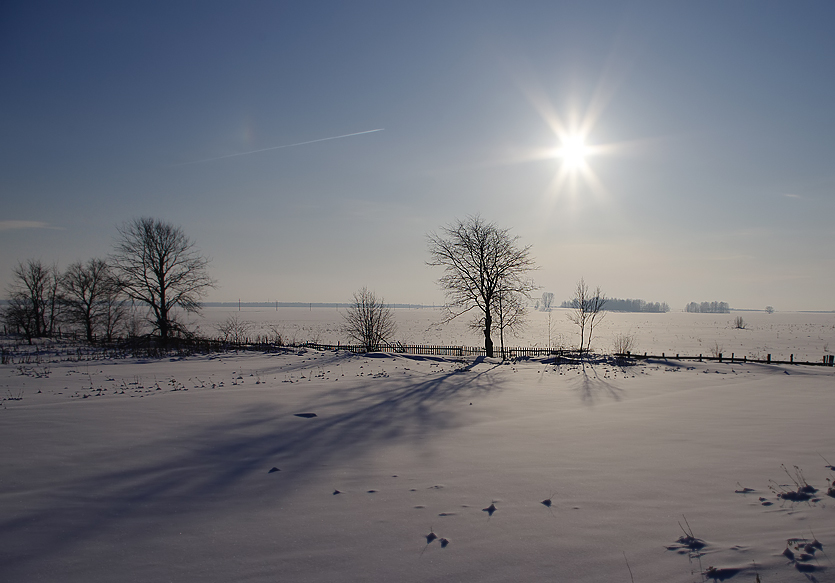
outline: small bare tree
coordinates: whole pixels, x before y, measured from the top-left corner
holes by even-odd
[[[221,335],[224,342],[230,342],[234,344],[243,344],[246,340],[252,328],[252,324],[247,321],[239,319],[238,316],[233,314],[227,317],[224,322],[216,325],[216,328]]]
[[[518,246],[518,237],[510,236],[508,229],[501,229],[493,223],[487,223],[478,215],[468,217],[441,229],[441,234],[430,233],[428,239],[431,258],[428,265],[444,267],[444,274],[439,281],[447,296],[447,322],[474,309],[481,313],[475,322],[483,333],[485,350],[488,357],[494,357],[494,344],[491,336],[494,326],[499,297],[512,298],[519,296],[527,298],[536,287],[525,275],[536,267],[530,256],[530,247]]]
[[[630,353],[634,350],[635,342],[635,336],[630,333],[618,333],[614,338],[613,346],[615,354],[624,355]]]
[[[209,260],[198,253],[194,244],[179,227],[151,218],[140,218],[125,224],[119,228],[119,237],[112,260],[118,275],[121,288],[126,295],[137,302],[147,304],[151,311],[152,323],[164,344],[174,332],[185,331],[174,316],[173,310],[178,306],[188,312],[200,312],[200,299],[216,284],[207,271]]]
[[[747,324],[744,320],[742,316],[737,316],[734,321],[734,327],[737,329],[745,329],[747,328]]]
[[[9,302],[3,313],[3,318],[9,328],[23,333],[31,345],[33,338],[52,336],[59,309],[57,289],[59,280],[57,267],[44,265],[40,260],[29,260],[24,263],[19,262],[13,270],[13,280],[7,291]]]
[[[344,321],[344,331],[349,338],[362,344],[367,352],[377,351],[382,344],[386,342],[395,334],[396,326],[393,311],[384,302],[383,298],[378,298],[373,292],[364,287],[353,294],[353,302],[343,315]]]
[[[554,292],[543,292],[539,306],[540,310],[548,312],[552,309],[552,307],[554,296]]]
[[[505,348],[505,330],[514,335],[518,334],[524,327],[527,314],[526,303],[527,298],[523,295],[512,291],[502,290],[497,296],[495,310],[497,323],[496,327],[499,331],[501,355],[502,359],[506,359]]]
[[[103,259],[92,259],[85,263],[78,262],[69,266],[60,279],[59,286],[63,319],[69,322],[83,327],[88,342],[94,342],[96,334],[101,333],[109,341],[112,337],[116,327],[124,317],[125,311],[120,293],[118,282],[114,276],[108,264]]]
[[[568,315],[569,320],[579,327],[581,337],[579,348],[579,353],[590,350],[594,326],[602,320],[605,314],[604,307],[607,299],[598,286],[593,292],[585,282],[582,277],[577,284],[574,297],[571,302],[572,311]]]

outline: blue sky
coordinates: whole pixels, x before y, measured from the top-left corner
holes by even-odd
[[[148,215],[180,225],[211,260],[218,286],[209,301],[348,301],[355,290],[366,285],[394,303],[441,303],[437,269],[427,267],[426,234],[459,217],[477,213],[520,236],[538,261],[537,284],[564,300],[581,276],[611,296],[666,301],[677,310],[690,301],[726,301],[734,308],[835,309],[835,100],[835,5],[830,2],[239,2],[6,2],[0,10],[0,197],[0,286],[5,289],[16,261],[34,258],[60,265],[110,253],[119,223]],[[559,146],[562,134],[584,133],[589,154],[581,168],[570,171],[554,152]],[[229,157],[220,157],[384,128],[376,132]]]

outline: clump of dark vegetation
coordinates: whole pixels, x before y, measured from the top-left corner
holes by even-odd
[[[691,551],[698,551],[705,547],[706,543],[702,540],[694,536],[692,529],[684,516],[683,517],[687,528],[678,523],[683,533],[683,535],[677,539],[677,543],[682,547],[690,550]]]
[[[822,551],[823,545],[816,538],[813,533],[812,540],[804,538],[793,538],[787,539],[786,549],[782,553],[795,567],[798,571],[805,572],[810,572],[818,570],[818,566],[812,561],[816,561],[815,553],[820,550]]]
[[[793,472],[789,471],[784,464],[780,464],[782,468],[794,485],[793,491],[790,486],[786,486],[778,484],[771,479],[769,487],[778,498],[794,502],[809,501],[818,490],[818,489],[810,485],[804,477],[801,469],[797,466],[793,466]]]

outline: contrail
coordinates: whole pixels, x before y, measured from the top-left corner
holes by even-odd
[[[320,142],[339,139],[382,131],[384,128],[375,129],[337,136],[323,138],[302,142],[265,148],[256,150],[233,154],[216,157],[190,162],[175,164],[171,165],[171,167],[196,164],[252,154],[262,152],[292,147],[310,144]]]

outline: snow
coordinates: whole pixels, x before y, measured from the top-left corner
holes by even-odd
[[[653,361],[626,366],[603,360],[584,366],[550,364],[539,359],[502,363],[497,359],[367,355],[301,350],[277,354],[239,353],[152,360],[42,361],[0,365],[0,534],[0,581],[540,581],[630,581],[630,568],[635,581],[692,582],[706,580],[755,581],[833,581],[835,499],[826,495],[835,455],[832,427],[835,369],[828,367]],[[699,337],[707,343],[707,322],[721,321],[715,337],[752,346],[780,341],[795,353],[819,357],[833,315],[751,315],[753,329],[737,331],[727,328],[728,314],[680,322],[693,314],[610,315],[608,333],[641,325],[639,347],[667,345],[682,352]],[[772,492],[796,488],[781,465],[796,477],[795,465],[818,491],[809,501],[791,502]],[[697,551],[682,529],[706,545]],[[789,545],[795,561],[783,554]]]

